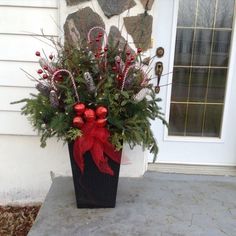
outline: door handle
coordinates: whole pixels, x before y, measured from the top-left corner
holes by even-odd
[[[160,89],[160,85],[159,87],[161,77],[163,72],[163,63],[159,61],[158,61],[155,66],[155,73],[157,77],[157,86],[155,88],[155,92],[158,93],[159,93]]]
[[[163,71],[163,63],[159,61],[156,63],[155,70],[155,74],[157,75],[158,83],[157,83],[159,86],[160,81]]]

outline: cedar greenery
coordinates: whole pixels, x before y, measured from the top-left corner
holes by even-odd
[[[109,42],[107,51],[102,50],[97,54],[97,48],[91,48],[91,45],[73,44],[66,44],[63,47],[56,43],[58,54],[51,63],[53,67],[58,69],[62,68],[71,72],[74,78],[79,96],[81,102],[91,109],[101,106],[107,107],[108,111],[107,122],[107,127],[111,134],[110,141],[118,150],[122,149],[123,142],[127,142],[132,148],[137,144],[149,149],[156,156],[158,152],[158,147],[154,138],[150,125],[150,121],[159,118],[165,125],[166,123],[158,105],[161,99],[157,98],[152,84],[147,84],[141,85],[144,76],[136,69],[130,69],[125,82],[124,90],[121,89],[121,82],[117,79],[118,75],[114,68],[116,62],[115,58],[118,54],[123,61],[127,61],[126,46],[122,52],[119,50],[118,43]],[[41,146],[45,148],[47,139],[54,136],[67,142],[76,139],[76,137],[83,135],[80,129],[73,126],[73,119],[76,115],[73,107],[77,103],[72,83],[69,77],[66,73],[61,73],[62,79],[56,81],[56,85],[58,92],[59,105],[56,107],[52,106],[47,91],[41,91],[37,94],[31,94],[31,97],[17,102],[24,102],[25,104],[22,109],[22,114],[27,116],[34,128],[38,131],[41,136]],[[96,89],[94,93],[89,92],[87,84],[83,76],[86,72],[90,73],[93,79]],[[135,100],[134,97],[142,88],[147,88],[150,94],[139,101]],[[137,53],[131,65],[138,64],[142,67],[141,55]],[[50,81],[51,76],[46,80]]]

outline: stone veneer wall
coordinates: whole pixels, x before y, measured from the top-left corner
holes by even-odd
[[[154,0],[95,0],[65,0],[68,14],[65,20],[64,26],[65,38],[67,41],[72,42],[76,41],[79,36],[82,40],[86,40],[87,34],[92,27],[97,26],[105,27],[110,39],[113,38],[114,41],[121,40],[120,47],[124,46],[127,39],[132,49],[141,47],[143,51],[147,51],[151,46],[152,24],[153,18],[150,12],[153,6]],[[118,19],[115,25],[113,18]],[[76,7],[78,10],[73,11]]]

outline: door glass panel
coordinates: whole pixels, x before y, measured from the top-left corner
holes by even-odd
[[[179,103],[172,103],[171,106],[170,112],[169,129],[169,134],[171,135],[184,136],[184,132],[186,115],[186,109],[187,105],[184,103],[185,104]]]
[[[188,106],[188,114],[186,122],[186,135],[189,136],[200,136],[202,132],[202,127],[204,112],[204,105],[202,104],[198,104],[190,103]]]
[[[214,33],[213,44],[211,64],[213,66],[220,66],[227,67],[228,63],[230,46],[231,32],[232,31],[216,30]]]
[[[235,0],[218,0],[218,5],[216,17],[216,28],[230,28],[232,27],[232,23],[234,14],[234,9]]]
[[[207,102],[212,103],[220,103],[221,105],[224,103],[225,89],[226,85],[227,69],[216,68],[212,68],[210,72],[210,76],[208,85]]]
[[[215,104],[217,105],[208,105],[207,104],[206,109],[203,133],[205,137],[216,137],[220,136],[220,130],[222,119],[223,105],[219,104]]]
[[[194,30],[190,29],[179,29],[177,32],[176,40],[175,55],[175,65],[190,65],[191,61],[192,53],[192,44],[193,40]]]
[[[183,0],[179,2],[179,11],[178,22],[178,26],[187,27],[194,27],[195,23],[195,14],[191,14],[195,12],[197,1],[195,0]]]
[[[197,19],[196,25],[197,27],[206,28],[212,28],[214,24],[215,10],[216,4],[216,0],[199,0],[197,1],[198,7],[197,9],[195,7],[195,12],[198,14],[196,21]],[[196,12],[196,9],[198,11]]]
[[[211,50],[212,46],[212,36],[213,30],[203,29],[196,29],[195,31],[194,48],[193,57],[193,61],[190,61],[190,65],[191,64],[194,66],[208,66],[210,61]]]
[[[188,93],[188,81],[190,73],[190,69],[188,68],[175,68],[173,74],[173,82],[175,85],[175,90],[172,91],[172,100],[174,101],[185,102],[187,101]]]
[[[191,79],[189,86],[189,97],[188,101],[191,102],[204,102],[205,100],[205,96],[207,88],[208,73],[208,69],[206,68],[192,68]]]
[[[221,127],[223,114],[224,102],[230,51],[235,4],[235,0],[179,0],[179,6],[175,53],[172,88],[169,123],[169,135],[176,136],[218,137],[221,135]]]

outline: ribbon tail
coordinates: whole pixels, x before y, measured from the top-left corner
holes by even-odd
[[[84,155],[86,151],[90,150],[93,145],[94,139],[92,137],[88,137],[84,136],[86,137],[80,137],[75,140],[73,150],[74,158],[76,163],[80,170],[81,170],[82,174],[84,173],[84,159],[83,155]]]
[[[111,159],[115,162],[119,164],[120,164],[121,160],[121,151],[116,151],[113,145],[107,141],[105,141],[103,146],[104,148],[104,153]]]
[[[91,150],[91,154],[94,161],[99,170],[103,173],[105,173],[113,176],[114,174],[113,170],[112,170],[108,164],[107,158],[106,160],[103,153],[103,146],[101,142],[99,141],[96,142],[94,142],[94,144]]]

